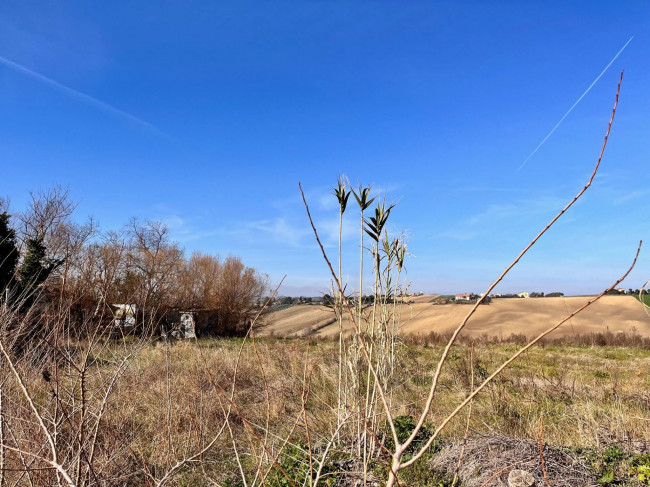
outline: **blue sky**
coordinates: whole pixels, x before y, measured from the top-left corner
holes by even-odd
[[[62,183],[79,203],[77,218],[93,215],[104,229],[117,229],[132,216],[165,221],[186,250],[238,255],[277,282],[286,274],[282,295],[325,293],[329,274],[315,245],[297,187],[301,180],[329,251],[335,253],[337,210],[331,191],[339,174],[385,192],[389,202],[398,202],[389,224],[390,232],[407,234],[411,256],[406,263],[411,289],[429,292],[481,292],[542,226],[584,185],[596,160],[611,111],[619,72],[625,69],[621,100],[602,168],[589,192],[498,287],[503,292],[527,290],[591,293],[609,286],[630,264],[639,239],[648,239],[650,110],[650,4],[646,2],[292,2],[53,2],[5,1],[0,6],[0,194],[11,198],[13,210],[23,207],[29,192]],[[355,208],[350,204],[344,230],[344,262],[350,286],[356,283],[358,246]],[[632,42],[520,172],[520,165],[631,37]],[[647,247],[624,287],[640,287],[650,276],[650,251]]]

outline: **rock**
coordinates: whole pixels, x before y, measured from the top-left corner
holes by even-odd
[[[514,469],[509,473],[508,478],[508,487],[531,487],[535,485],[535,480],[533,476],[530,472],[523,470]]]

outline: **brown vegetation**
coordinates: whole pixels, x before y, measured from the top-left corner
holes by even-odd
[[[309,465],[309,444],[312,449],[314,471],[322,465],[329,478],[349,480],[335,485],[351,485],[362,478],[362,467],[344,445],[355,438],[346,434],[324,451],[336,431],[337,345],[336,341],[310,342],[306,340],[209,340],[177,343],[97,339],[58,346],[60,355],[19,361],[16,369],[55,443],[58,463],[70,476],[74,485],[159,485],[164,477],[169,485],[236,485],[245,476],[249,485],[260,485],[263,474],[267,485],[288,485],[273,459],[279,459],[297,484]],[[637,349],[551,346],[530,350],[515,367],[505,373],[474,400],[470,424],[471,437],[462,463],[461,480],[466,481],[468,468],[476,468],[481,456],[489,455],[490,463],[480,463],[483,480],[523,456],[529,459],[526,468],[541,476],[538,456],[534,456],[540,414],[545,414],[544,452],[551,481],[567,475],[565,461],[578,458],[559,447],[602,448],[614,443],[644,452],[644,440],[650,437],[648,379],[643,371],[650,367],[650,354]],[[45,485],[58,484],[46,435],[10,369],[2,369],[6,485]],[[513,352],[513,345],[477,345],[473,360],[464,346],[455,346],[440,382],[445,391],[426,421],[427,429],[443,420],[468,391],[473,381],[479,382]],[[428,372],[441,356],[442,346],[401,345],[394,390],[395,418],[416,415],[421,397],[428,388]],[[453,453],[462,440],[465,418],[457,417],[441,437],[444,456],[425,457],[421,467],[444,472],[457,458]],[[594,483],[595,476],[582,456],[572,478]],[[496,442],[503,447],[503,456],[515,445],[526,445],[516,456],[499,457],[483,448]],[[420,485],[407,476],[402,485]],[[377,479],[381,463],[368,476]],[[383,425],[378,438],[387,442]]]
[[[28,208],[14,217],[19,256],[16,269],[2,271],[11,276],[7,289],[10,304],[21,302],[32,305],[30,295],[38,295],[41,312],[55,314],[63,310],[71,314],[69,333],[88,332],[88,324],[93,321],[98,327],[110,324],[117,304],[131,304],[136,311],[136,322],[139,329],[152,326],[157,329],[163,325],[170,310],[211,310],[214,318],[203,331],[212,334],[241,334],[259,308],[259,301],[268,289],[268,278],[243,263],[240,258],[231,255],[222,260],[217,256],[195,253],[188,259],[179,245],[171,240],[168,228],[160,222],[131,220],[122,230],[102,233],[91,219],[81,226],[71,219],[75,206],[69,199],[67,190],[56,188],[50,191],[33,194]],[[44,255],[30,256],[31,249],[41,250]]]

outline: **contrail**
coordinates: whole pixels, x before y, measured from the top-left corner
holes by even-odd
[[[167,137],[169,136],[150,123],[134,116],[107,103],[81,92],[60,83],[52,79],[42,75],[8,59],[0,56],[0,63],[1,63],[16,71],[52,86],[73,97],[81,100],[103,110],[127,119],[138,124]]]
[[[632,40],[633,35],[618,52],[592,83],[562,117],[552,129],[523,162],[519,167],[516,172],[519,172],[536,153],[551,136],[559,126],[578,104],[588,93],[620,55]]]

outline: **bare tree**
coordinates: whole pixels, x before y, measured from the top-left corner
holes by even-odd
[[[178,276],[183,263],[183,252],[176,243],[171,242],[168,228],[161,222],[148,221],[141,223],[134,217],[127,226],[127,272],[124,278],[127,285],[132,287],[131,294],[142,311],[143,315],[147,313],[153,316],[164,306],[169,306],[172,300],[171,293],[175,287]]]
[[[268,289],[268,276],[259,274],[254,268],[246,267],[239,257],[229,256],[223,262],[218,283],[218,289],[212,305],[219,313],[220,328],[231,329],[244,324],[254,316],[257,304]]]
[[[176,303],[178,307],[198,308],[213,311],[216,322],[210,324],[208,332],[227,335],[240,333],[246,329],[246,323],[250,322],[258,309],[258,304],[268,289],[268,277],[259,273],[253,268],[245,266],[239,257],[230,256],[222,261],[216,256],[195,252],[185,264],[179,277]]]
[[[69,190],[61,186],[56,186],[46,191],[30,192],[30,201],[26,210],[17,215],[20,222],[20,226],[19,230],[23,239],[37,239],[46,240],[49,234],[59,225],[67,222],[77,207],[76,203],[72,202],[69,197]]]

